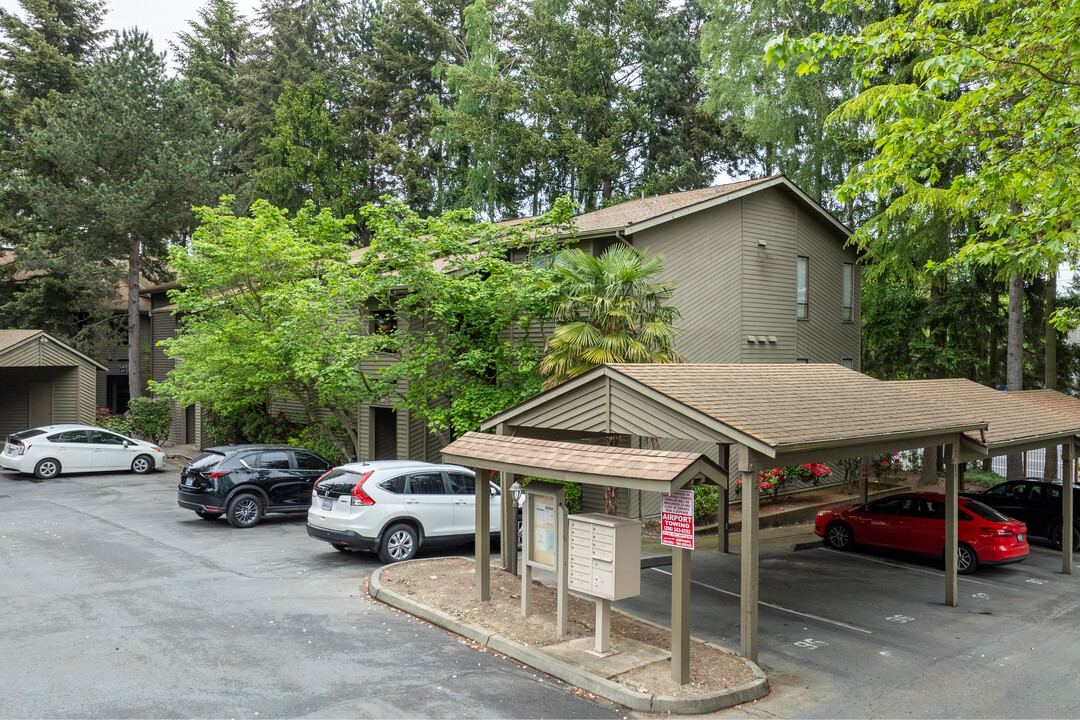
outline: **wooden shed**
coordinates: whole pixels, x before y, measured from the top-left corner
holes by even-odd
[[[61,423],[92,424],[95,418],[97,374],[104,366],[41,330],[0,330],[0,437],[28,428]]]

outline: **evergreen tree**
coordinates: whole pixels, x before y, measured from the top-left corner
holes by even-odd
[[[41,126],[27,131],[23,138],[32,151],[56,168],[55,176],[19,178],[19,189],[26,193],[36,217],[45,218],[61,232],[55,237],[40,237],[34,249],[42,258],[77,257],[89,268],[126,265],[129,351],[129,386],[131,397],[141,396],[139,312],[139,276],[155,276],[155,261],[163,259],[168,241],[192,226],[191,207],[217,192],[212,181],[215,146],[208,98],[190,93],[181,80],[166,76],[164,56],[156,53],[147,35],[138,31],[124,31],[86,71],[85,88],[44,111]]]

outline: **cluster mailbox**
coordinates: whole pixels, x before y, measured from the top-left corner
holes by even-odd
[[[608,600],[618,600],[640,595],[640,546],[641,526],[640,521],[601,514],[576,514],[569,516],[569,590]]]

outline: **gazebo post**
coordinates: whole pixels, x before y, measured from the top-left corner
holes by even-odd
[[[491,493],[490,484],[491,470],[478,467],[475,482],[475,546],[474,551],[475,563],[474,567],[475,575],[475,597],[477,601],[485,602],[490,601],[490,504]]]
[[[671,677],[674,682],[684,685],[690,681],[690,627],[691,611],[690,604],[691,582],[691,550],[684,548],[672,548],[671,661]]]
[[[945,605],[957,607],[958,589],[957,571],[958,561],[958,501],[959,467],[959,445],[955,442],[946,446],[945,499],[945,546],[944,550],[945,560]]]
[[[739,456],[742,489],[741,550],[741,566],[740,635],[742,656],[756,663],[758,651],[758,527],[759,521],[758,514],[759,498],[756,468],[750,463],[749,448],[741,446]]]
[[[511,486],[514,480],[514,475],[506,472],[500,472],[500,497],[501,501],[500,510],[501,515],[500,524],[500,568],[516,575],[517,556],[516,539],[509,529],[516,528],[516,511],[511,490]]]
[[[1077,480],[1076,446],[1073,438],[1070,437],[1067,442],[1062,444],[1063,461],[1066,470],[1062,474],[1063,481],[1062,486],[1062,574],[1072,574],[1074,518],[1074,495],[1073,486]]]

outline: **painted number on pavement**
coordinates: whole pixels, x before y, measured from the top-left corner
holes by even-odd
[[[915,618],[909,616],[897,614],[892,616],[887,617],[886,620],[896,622],[902,624],[915,621]]]
[[[798,647],[806,649],[815,650],[828,644],[827,642],[810,638],[803,640],[794,642],[793,644]]]

